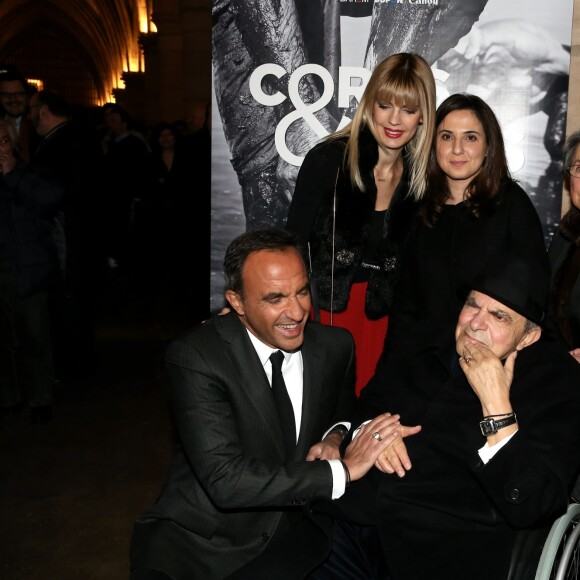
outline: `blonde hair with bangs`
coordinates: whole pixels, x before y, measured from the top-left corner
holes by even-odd
[[[359,167],[359,137],[364,126],[368,127],[378,143],[379,139],[374,127],[373,118],[373,109],[377,102],[392,102],[399,106],[419,107],[422,117],[422,123],[417,128],[416,134],[406,146],[410,167],[410,194],[417,200],[421,199],[426,189],[426,175],[431,145],[434,133],[434,124],[436,108],[436,94],[435,81],[430,66],[420,55],[412,53],[397,53],[382,60],[375,68],[369,80],[357,109],[352,120],[347,126],[331,135],[329,139],[348,138],[345,156],[346,166],[350,169],[352,186],[364,191],[364,186]]]

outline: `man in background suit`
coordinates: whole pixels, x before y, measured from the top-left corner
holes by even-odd
[[[170,396],[179,442],[161,497],[135,523],[131,548],[131,580],[168,579],[178,580],[235,578],[268,579],[299,579],[309,544],[327,539],[318,526],[325,522],[302,517],[301,507],[315,497],[339,498],[348,484],[366,474],[384,448],[395,440],[399,416],[382,414],[363,428],[370,433],[380,431],[381,437],[360,437],[346,448],[343,460],[338,449],[346,432],[344,422],[354,402],[354,344],[348,331],[308,321],[311,305],[308,276],[303,251],[293,234],[280,230],[251,230],[239,236],[228,247],[225,258],[226,296],[232,311],[201,324],[169,345],[166,356]],[[284,353],[282,372],[293,408],[292,428],[296,439],[287,453],[282,418],[275,403],[270,356],[278,350]]]
[[[13,126],[18,137],[17,147],[21,157],[24,161],[29,161],[38,143],[38,139],[31,123],[28,117],[28,99],[32,88],[21,74],[14,67],[10,66],[5,68],[0,68],[0,115]]]
[[[50,90],[41,90],[30,97],[30,118],[40,138],[39,144],[31,159],[31,164],[41,175],[58,183],[64,188],[64,201],[56,222],[63,279],[63,283],[53,294],[52,307],[53,313],[52,328],[55,350],[56,376],[60,379],[80,378],[94,370],[96,360],[95,347],[95,321],[98,291],[105,268],[105,257],[101,246],[102,236],[98,229],[102,224],[102,210],[99,204],[99,183],[101,156],[101,149],[95,132],[71,115],[72,110],[62,95]]]

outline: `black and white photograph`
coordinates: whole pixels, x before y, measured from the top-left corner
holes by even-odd
[[[452,93],[467,92],[480,96],[491,106],[501,123],[511,173],[530,196],[542,220],[547,243],[558,224],[561,210],[562,168],[559,154],[563,144],[566,124],[573,0],[558,0],[548,3],[539,0],[503,2],[499,0],[443,0],[426,3],[381,1],[367,2],[292,0],[252,3],[214,0],[213,46],[212,219],[211,310],[222,307],[223,279],[221,263],[227,242],[244,230],[264,226],[283,227],[300,164],[306,152],[322,138],[348,123],[373,68],[385,56],[399,52],[417,52],[430,63],[437,83],[437,103]]]

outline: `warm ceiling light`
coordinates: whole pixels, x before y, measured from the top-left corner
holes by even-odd
[[[44,84],[43,80],[27,78],[26,81],[27,79],[28,84],[34,86],[38,91],[42,91],[44,88]]]

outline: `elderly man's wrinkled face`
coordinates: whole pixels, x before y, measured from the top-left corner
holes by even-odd
[[[537,327],[528,332],[526,328],[526,318],[487,295],[473,290],[469,295],[460,313],[455,333],[457,353],[462,356],[466,342],[485,346],[491,350],[498,358],[502,359],[515,350],[521,350],[539,339],[541,330]]]

